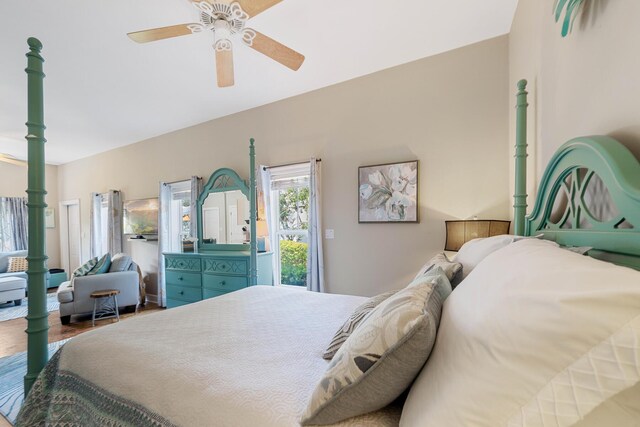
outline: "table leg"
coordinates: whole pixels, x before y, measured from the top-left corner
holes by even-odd
[[[119,322],[119,310],[117,300],[117,295],[114,295],[113,297],[114,301],[115,313],[117,321]]]
[[[97,299],[94,299],[94,303],[92,317],[92,326],[96,327],[95,326],[96,308],[97,306]]]

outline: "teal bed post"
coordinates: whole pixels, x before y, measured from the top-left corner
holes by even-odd
[[[28,338],[27,373],[24,378],[24,390],[26,396],[37,377],[48,361],[48,314],[46,304],[46,281],[45,226],[45,178],[44,133],[43,82],[44,77],[43,68],[44,59],[40,54],[43,45],[37,38],[29,38],[28,43],[30,50],[27,54],[28,98],[27,140],[28,148],[28,254],[28,310],[26,331]]]
[[[527,98],[528,93],[526,90],[527,80],[520,80],[517,85],[516,128],[515,163],[515,178],[514,209],[514,235],[523,236],[525,232],[525,220],[527,204],[527,186],[526,182],[527,174],[527,109],[528,105]]]
[[[252,137],[250,140],[250,216],[250,283],[251,286],[257,285],[257,223],[257,194],[255,158],[255,149],[254,145],[255,141]]]

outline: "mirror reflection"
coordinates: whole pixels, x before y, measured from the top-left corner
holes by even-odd
[[[202,206],[203,243],[228,244],[243,244],[249,242],[249,234],[247,230],[249,229],[249,202],[246,196],[239,190],[210,193]]]

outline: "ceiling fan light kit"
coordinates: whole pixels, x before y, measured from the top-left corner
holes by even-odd
[[[246,27],[247,20],[281,1],[282,0],[241,0],[230,3],[206,0],[189,0],[199,12],[200,22],[172,26],[134,32],[127,34],[131,39],[139,43],[145,43],[158,40],[209,31],[214,35],[214,48],[216,59],[217,82],[219,87],[228,87],[234,85],[233,56],[233,38],[238,38],[246,45],[295,71],[299,69],[304,61],[304,56],[255,30]]]

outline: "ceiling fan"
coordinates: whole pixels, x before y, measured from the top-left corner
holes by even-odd
[[[246,45],[295,71],[299,69],[305,59],[303,55],[291,49],[253,29],[246,27],[247,20],[256,15],[279,3],[282,0],[239,0],[235,1],[215,0],[189,0],[199,12],[200,22],[176,25],[128,33],[129,38],[139,43],[143,43],[207,31],[211,31],[214,35],[214,46],[216,60],[217,82],[219,87],[228,87],[234,85],[234,71],[232,47],[232,39],[239,37]]]
[[[11,155],[3,153],[0,153],[0,162],[2,162],[19,166],[27,166],[27,162],[23,160],[20,160]]]

